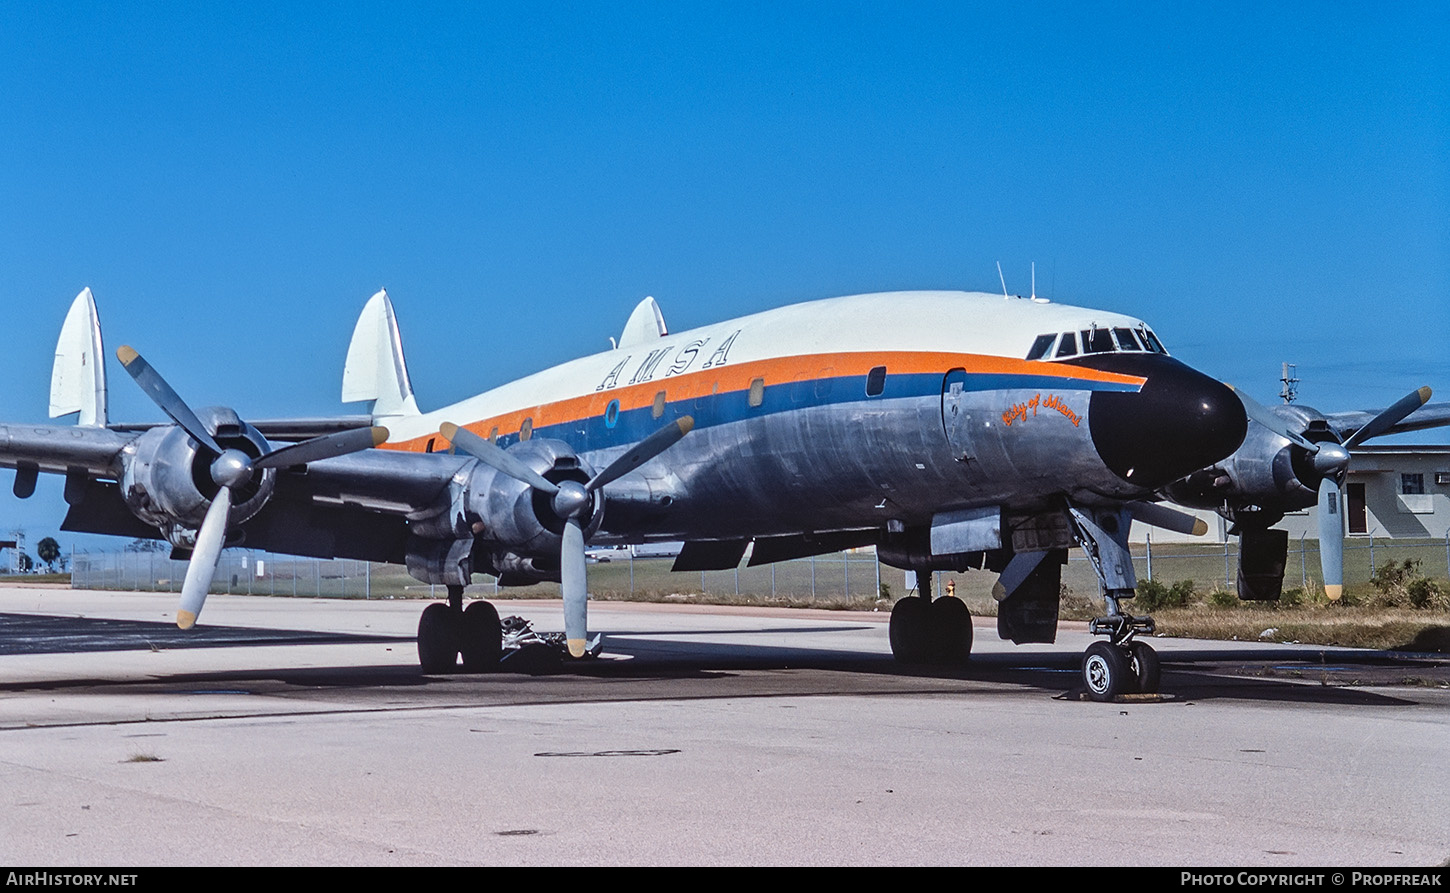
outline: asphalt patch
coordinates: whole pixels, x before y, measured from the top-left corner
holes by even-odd
[[[206,625],[183,631],[170,622],[136,621],[96,618],[0,613],[0,655],[182,649],[288,644],[325,644],[412,641],[411,637],[349,634],[294,630],[257,629]]]

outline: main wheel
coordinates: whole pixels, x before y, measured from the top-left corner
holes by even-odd
[[[1135,640],[1129,647],[1129,664],[1135,679],[1137,691],[1150,694],[1158,692],[1161,678],[1161,662],[1155,650],[1146,643]]]
[[[496,668],[502,656],[502,636],[500,620],[496,608],[488,602],[480,600],[469,605],[462,615],[462,632],[460,646],[463,666],[466,672],[483,672]]]
[[[455,669],[460,648],[460,625],[457,617],[448,605],[441,603],[432,603],[425,608],[420,618],[417,637],[417,645],[420,664],[424,672],[434,674],[451,672]]]
[[[930,645],[928,637],[929,616],[931,605],[923,598],[915,596],[900,599],[893,608],[889,623],[889,639],[893,655],[897,661],[905,663],[916,663],[925,661],[929,657]]]
[[[1083,679],[1089,697],[1095,701],[1108,702],[1136,686],[1136,676],[1123,649],[1107,642],[1098,641],[1091,644],[1085,651],[1082,668]]]
[[[953,596],[945,596],[937,599],[931,603],[929,612],[930,658],[931,662],[952,665],[964,663],[969,660],[973,641],[973,630],[970,611],[961,600]]]

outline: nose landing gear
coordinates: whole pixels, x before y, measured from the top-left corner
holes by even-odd
[[[1127,541],[1131,515],[1125,508],[1088,510],[1069,505],[1068,511],[1079,543],[1094,567],[1107,608],[1107,616],[1092,619],[1089,627],[1092,634],[1108,636],[1108,641],[1092,643],[1085,651],[1082,666],[1082,678],[1088,696],[1093,700],[1106,702],[1130,693],[1152,694],[1158,692],[1161,675],[1161,663],[1155,650],[1147,643],[1134,640],[1140,634],[1152,635],[1156,628],[1152,617],[1134,616],[1121,612],[1119,600],[1134,596],[1136,581]]]

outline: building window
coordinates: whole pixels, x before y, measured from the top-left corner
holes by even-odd
[[[1401,473],[1401,495],[1420,495],[1425,493],[1424,480],[1424,475],[1421,473]]]

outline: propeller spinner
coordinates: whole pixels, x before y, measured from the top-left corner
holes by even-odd
[[[257,474],[267,469],[301,465],[378,446],[387,440],[388,432],[384,427],[361,428],[332,433],[268,451],[255,459],[239,449],[223,448],[191,409],[152,366],[131,347],[121,346],[116,355],[128,373],[158,406],[203,449],[214,457],[209,467],[210,478],[219,488],[206,512],[197,534],[194,549],[185,574],[176,624],[184,630],[194,625],[207,596],[226,537],[234,492],[252,482]]]

